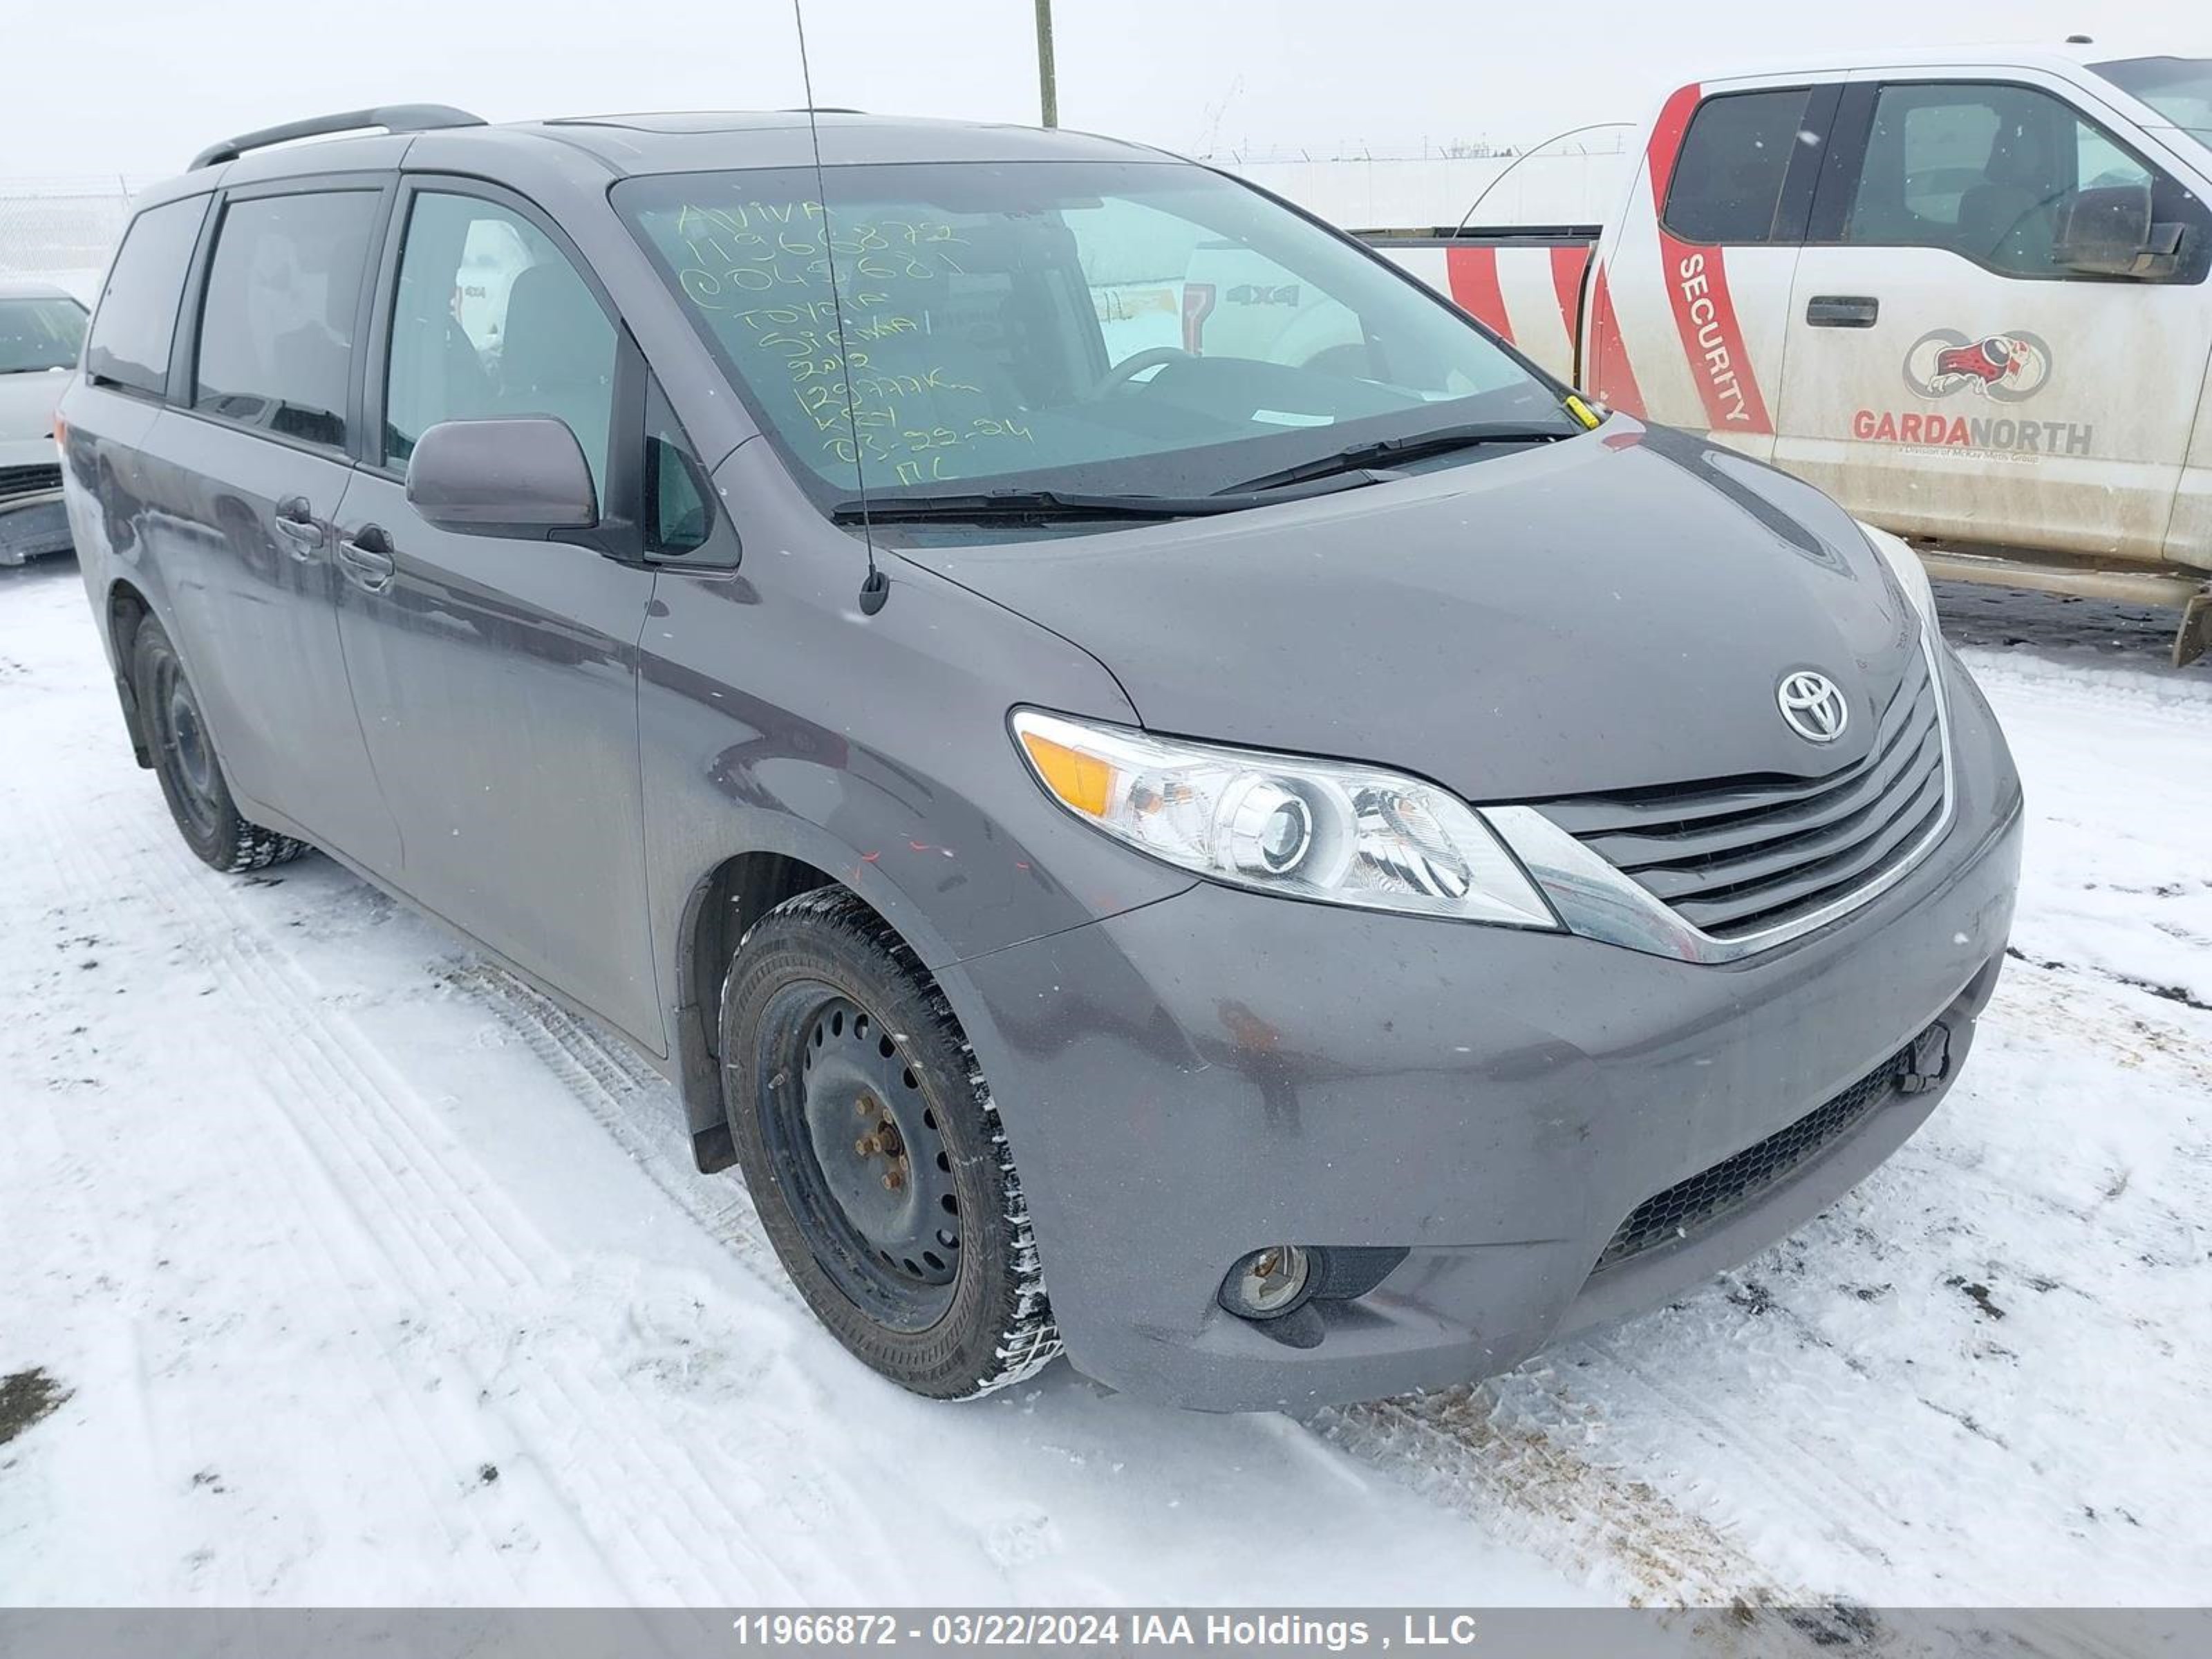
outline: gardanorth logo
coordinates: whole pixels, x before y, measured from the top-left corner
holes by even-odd
[[[1938,329],[1923,335],[1907,352],[1903,366],[1905,384],[1917,396],[1931,399],[1947,398],[1965,390],[2001,403],[2016,403],[2034,396],[2048,381],[2053,368],[2050,347],[2037,335],[2016,331],[1973,339],[1954,330]]]
[[[1784,677],[1778,688],[1777,701],[1783,717],[1794,732],[1809,742],[1826,744],[1840,737],[1849,722],[1849,706],[1841,689],[1825,675],[1814,671],[1796,671]]]

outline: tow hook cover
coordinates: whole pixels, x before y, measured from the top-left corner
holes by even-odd
[[[1936,1085],[1947,1075],[1948,1065],[1948,1028],[1940,1022],[1931,1025],[1916,1038],[1908,1050],[1898,1085],[1901,1092],[1916,1095]]]

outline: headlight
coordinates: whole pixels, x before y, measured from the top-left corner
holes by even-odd
[[[1917,556],[1900,538],[1862,522],[1859,526],[1869,543],[1896,577],[1906,597],[1926,625],[1933,630],[1938,627],[1935,601],[1928,574]]]
[[[1558,927],[1548,906],[1515,860],[1468,805],[1430,783],[1391,772],[1263,752],[1162,739],[1126,727],[1097,725],[1025,709],[1012,716],[1018,744],[1039,781],[1063,806],[1092,825],[1160,860],[1215,880],[1266,892],[1350,905],[1534,928]]]

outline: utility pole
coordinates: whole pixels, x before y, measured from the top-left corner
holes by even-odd
[[[1051,14],[1051,0],[1035,0],[1036,27],[1042,126],[1048,128],[1057,127],[1057,102]]]

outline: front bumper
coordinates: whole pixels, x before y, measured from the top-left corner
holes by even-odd
[[[0,498],[0,566],[19,566],[32,557],[71,550],[73,541],[61,488]]]
[[[1073,1364],[1108,1384],[1184,1406],[1227,1410],[1346,1401],[1466,1381],[1507,1369],[1560,1334],[1649,1306],[1755,1251],[1814,1215],[1888,1156],[1925,1119],[1959,1068],[2001,964],[2019,872],[2020,786],[1988,707],[1954,665],[1953,756],[1959,802],[1948,834],[1907,878],[1854,915],[1804,939],[1731,965],[1694,965],[1585,939],[1305,904],[1206,884],[1125,915],[956,965],[940,975],[992,1081],[1028,1198],[1054,1308]],[[1936,1022],[1948,1027],[1948,1064],[1932,1088],[1881,1095],[1840,1137],[1705,1230],[1593,1272],[1617,1227],[1645,1200],[1767,1139],[1858,1083]],[[1408,1252],[1366,1295],[1312,1304],[1303,1348],[1224,1312],[1215,1301],[1224,1273],[1243,1253],[1275,1243]]]

